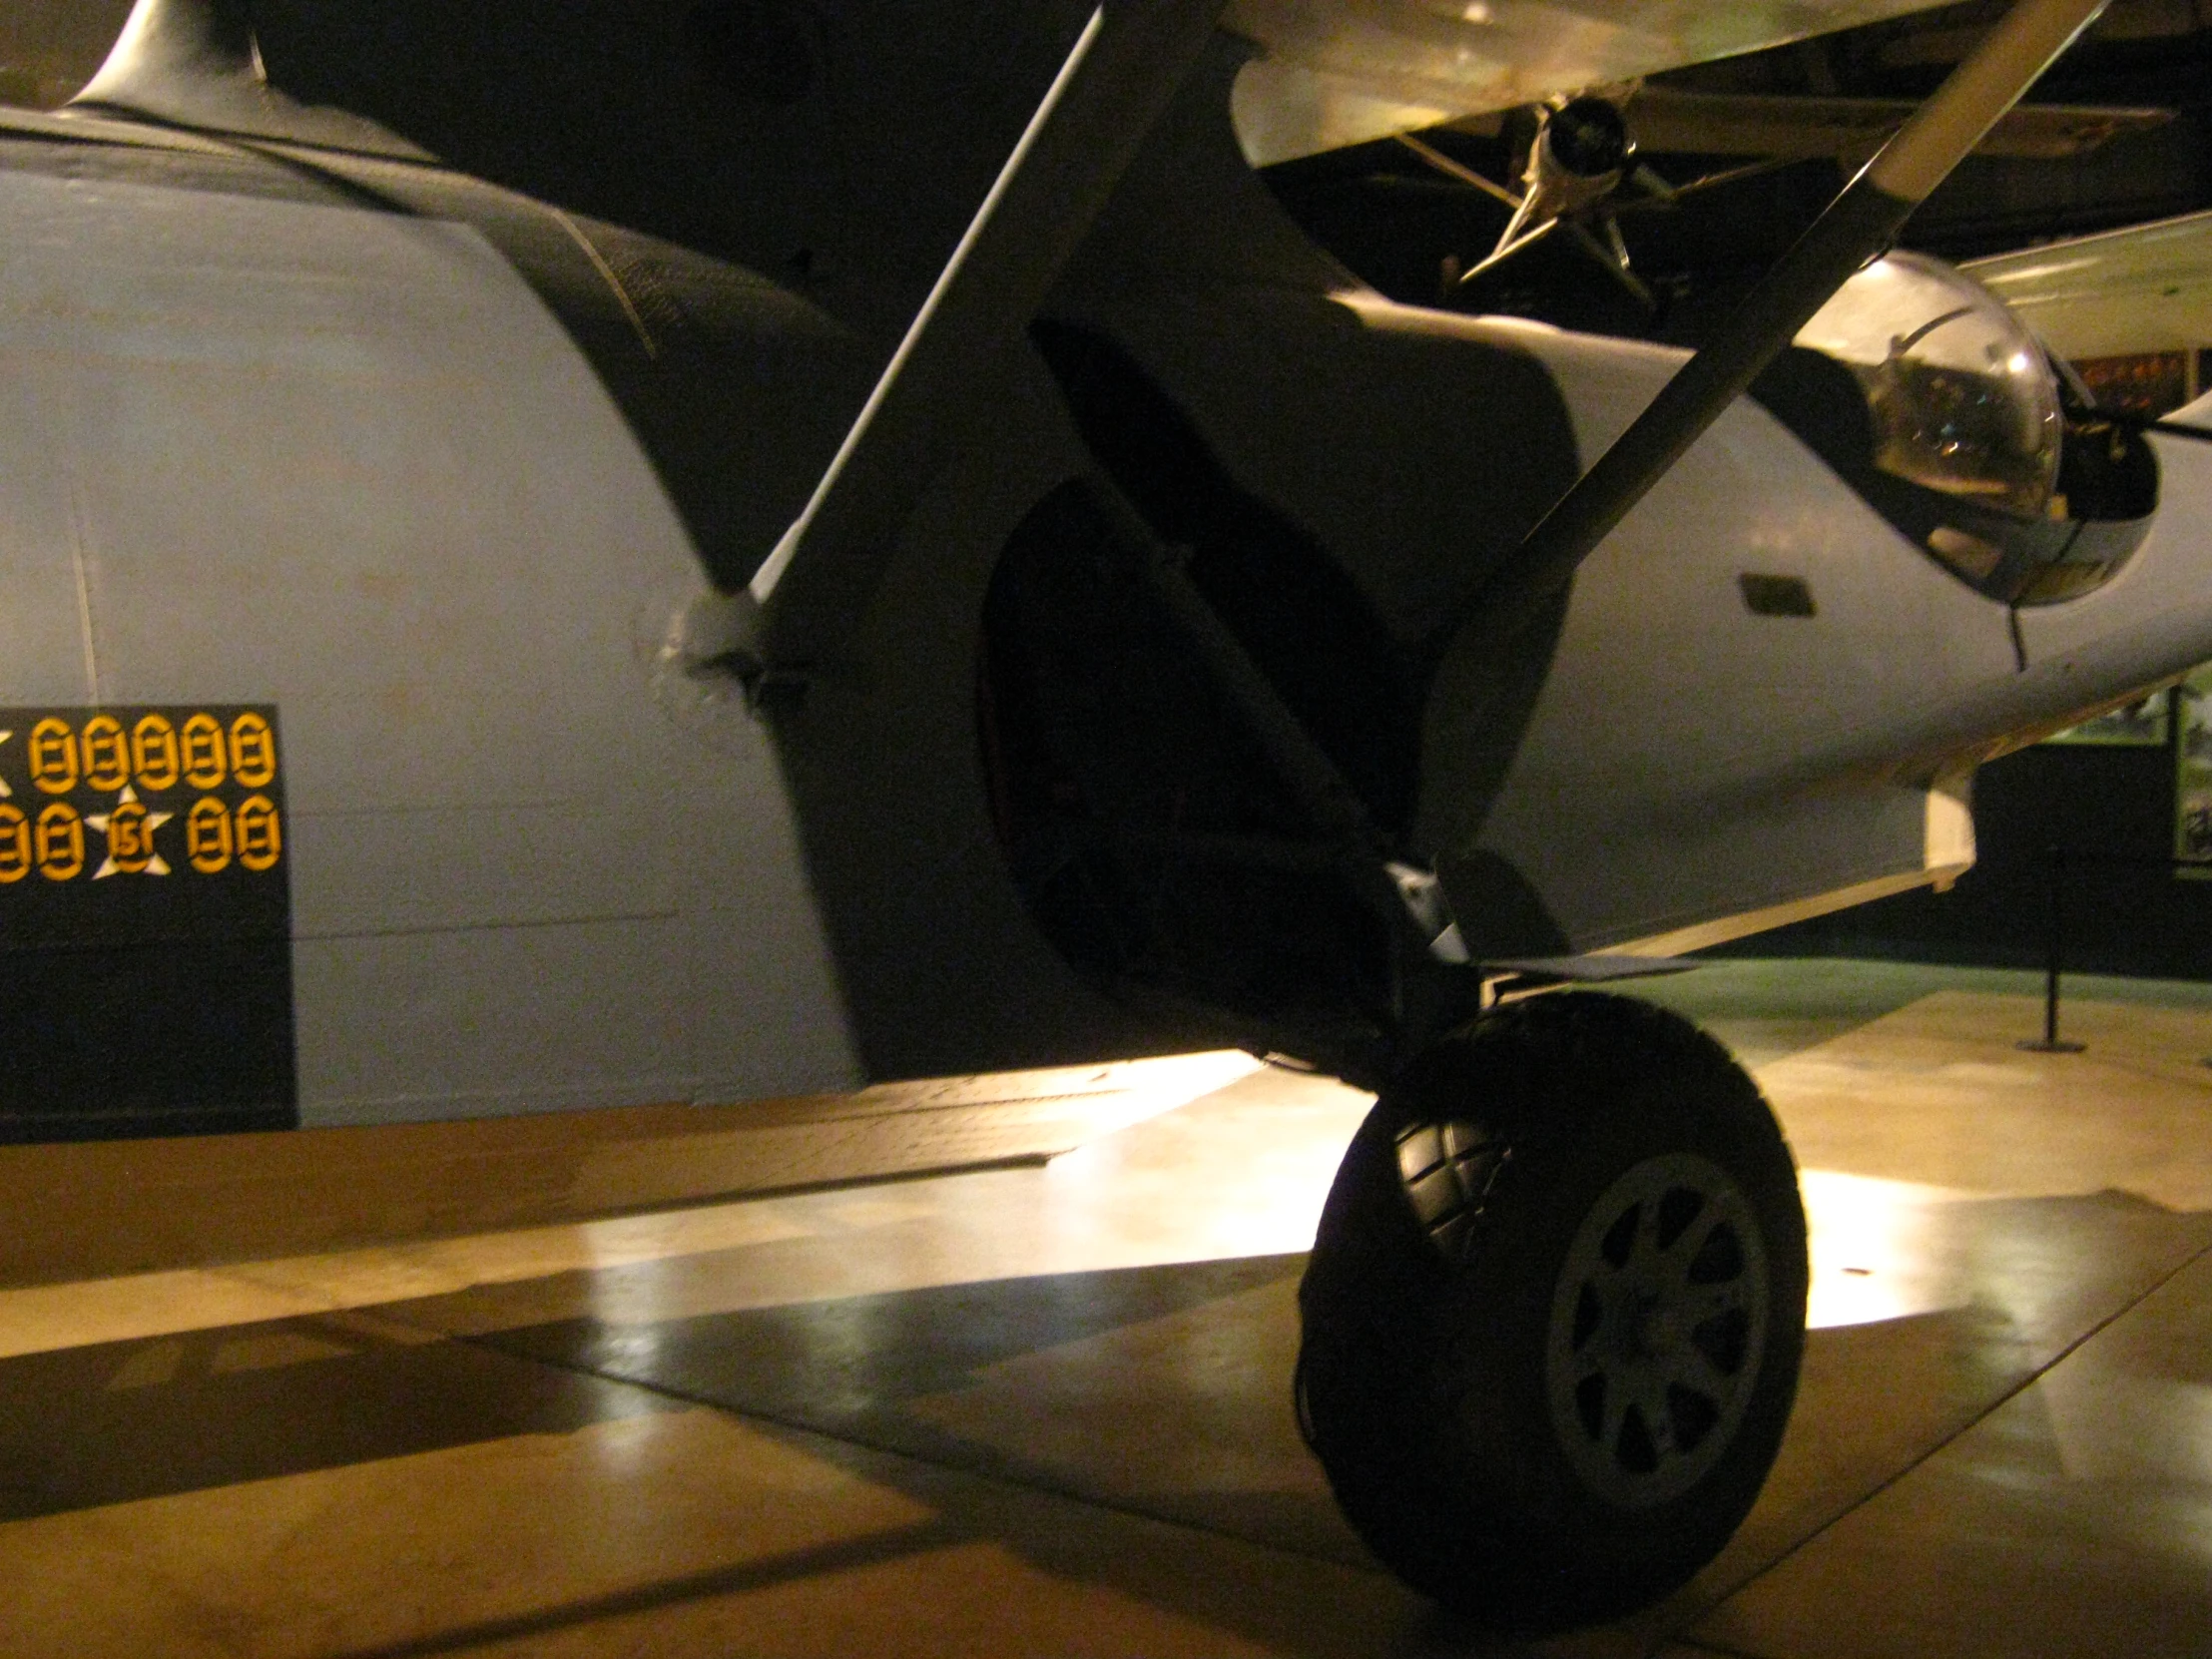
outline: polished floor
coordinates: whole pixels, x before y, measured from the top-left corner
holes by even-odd
[[[283,1260],[0,1291],[0,1655],[1188,1655],[1487,1653],[1371,1564],[1337,1517],[1288,1410],[1297,1276],[1333,1166],[1366,1101],[1327,1081],[1266,1070],[1038,1165]],[[2078,981],[2065,1014],[2081,1055],[2021,1053],[2040,1015],[2024,976],[1850,964],[1722,963],[1648,989],[1707,1022],[1755,1066],[1796,1147],[1815,1234],[1814,1330],[1794,1428],[1760,1505],[1723,1557],[1673,1601],[1623,1625],[1538,1644],[1540,1653],[1842,1659],[1936,1655],[2212,1655],[2212,1016],[2207,987]]]

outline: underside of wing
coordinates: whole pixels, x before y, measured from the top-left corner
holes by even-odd
[[[1699,3],[1695,0],[1231,0],[1227,23],[1261,47],[1264,56],[1246,71],[1237,90],[1239,136],[1255,165],[1265,165],[1478,114],[1930,9],[1929,0],[1763,0],[1742,4]]]

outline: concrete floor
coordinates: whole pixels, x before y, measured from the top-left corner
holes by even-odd
[[[0,1655],[97,1655],[1411,1654],[1490,1651],[1374,1568],[1339,1519],[1288,1410],[1297,1275],[1336,1159],[1367,1103],[1334,1083],[1270,1070],[1044,1165],[222,1269],[0,1292]],[[1626,1624],[1537,1645],[1548,1655],[2212,1655],[2212,990],[2082,981],[2066,1014],[2084,1055],[2022,1054],[2040,1014],[2024,976],[1847,964],[1725,962],[1649,991],[1709,1023],[1755,1065],[1797,1148],[1815,1235],[1814,1330],[1795,1424],[1761,1503],[1724,1556],[1672,1602]]]

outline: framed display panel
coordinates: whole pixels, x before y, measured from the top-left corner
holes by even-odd
[[[2174,856],[2192,867],[2178,869],[2177,873],[2198,878],[2212,877],[2212,664],[2193,671],[2172,693],[2176,711]]]
[[[2161,690],[2057,733],[2042,741],[2050,744],[2142,748],[2165,748],[2171,740],[2171,692]]]
[[[2192,400],[2201,389],[2198,355],[2182,349],[2075,359],[2072,365],[2099,404],[2150,419],[2161,416]]]

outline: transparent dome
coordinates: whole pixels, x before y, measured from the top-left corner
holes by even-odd
[[[2042,518],[2052,503],[2058,472],[2062,423],[2055,374],[2035,336],[2000,301],[1965,276],[1936,260],[1894,253],[1855,275],[1800,332],[1796,341],[1849,365],[1859,380],[1872,416],[1875,465],[1898,477],[2022,518]]]

